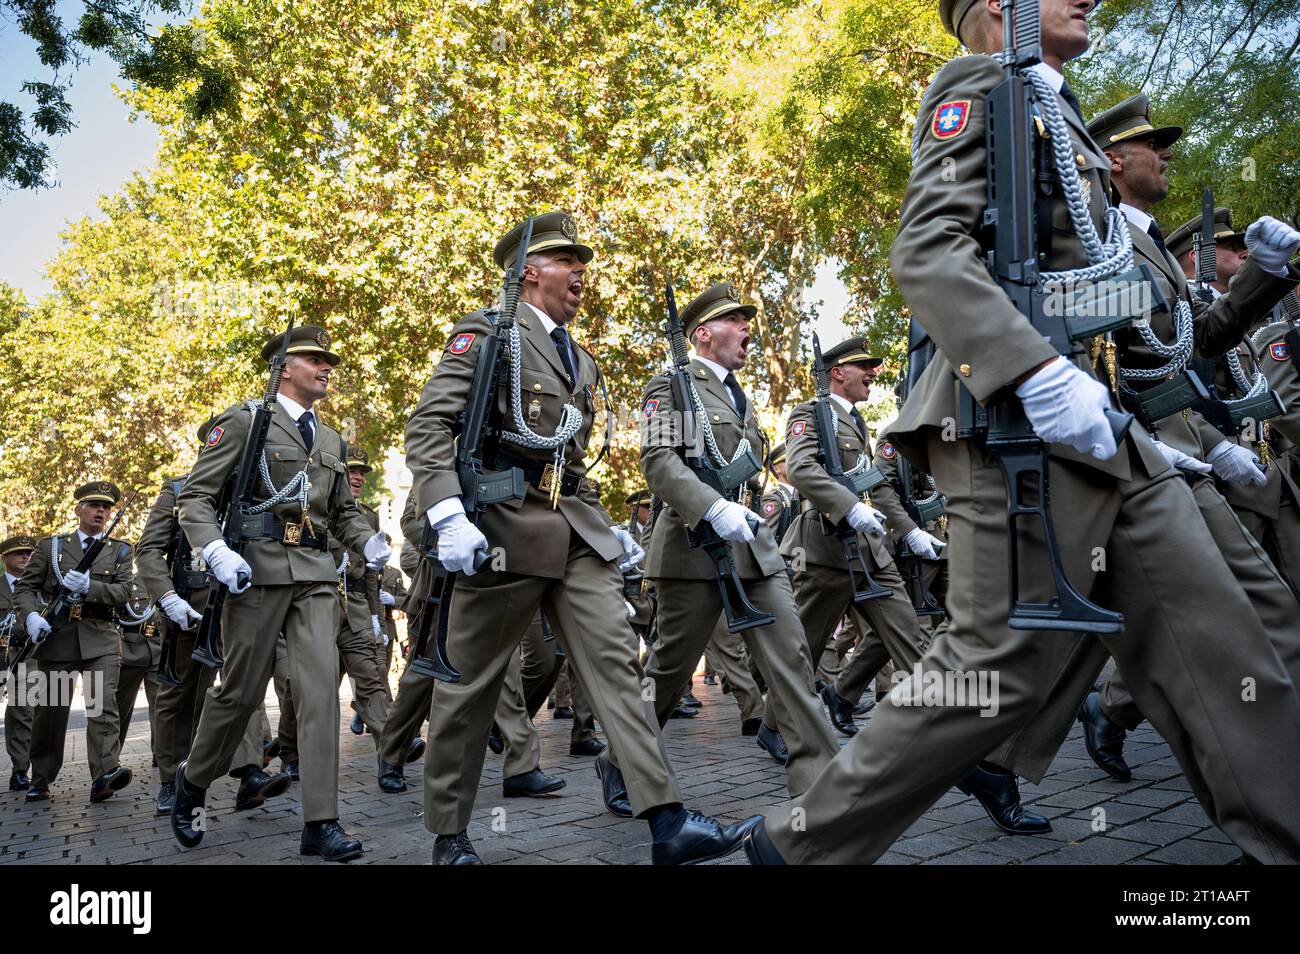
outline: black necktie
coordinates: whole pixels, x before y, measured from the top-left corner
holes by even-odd
[[[729,371],[724,379],[724,383],[731,395],[733,403],[738,415],[744,421],[747,408],[747,399],[736,378],[733,372]]]
[[[1163,253],[1168,254],[1168,250],[1165,243],[1163,234],[1153,218],[1148,227],[1147,232],[1157,246]]]
[[[550,336],[554,342],[559,356],[571,383],[576,384],[576,376],[572,358],[571,346],[567,332],[562,326],[558,326],[551,331]]]
[[[859,436],[865,441],[867,436],[866,426],[864,421],[856,407],[852,407],[850,411],[850,415],[858,432]]]
[[[83,554],[87,553],[94,542],[95,538],[91,536],[87,536],[82,540]]]
[[[297,426],[306,448],[309,453],[312,449],[314,444],[314,416],[311,411],[306,411],[299,418],[297,422]]]
[[[1067,83],[1063,83],[1060,90],[1060,97],[1074,110],[1080,121],[1086,126],[1086,121],[1079,102]]]

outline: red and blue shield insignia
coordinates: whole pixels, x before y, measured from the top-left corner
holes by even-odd
[[[660,403],[659,399],[650,399],[645,402],[642,410],[643,416],[648,419],[654,416]]]
[[[472,333],[464,333],[456,336],[449,345],[448,351],[453,354],[463,354],[468,351],[474,340],[476,335]]]
[[[213,447],[218,445],[224,433],[224,429],[215,425],[209,432],[206,442],[206,447]]]
[[[798,421],[791,424],[789,432],[791,436],[801,436],[805,433],[806,427],[806,422],[802,421]]]
[[[1289,344],[1283,341],[1272,343],[1269,347],[1270,354],[1273,359],[1279,361],[1289,360],[1291,357],[1291,349]]]
[[[881,443],[880,452],[883,457],[887,459],[893,459],[896,454],[896,448],[889,442]]]
[[[936,139],[944,140],[953,138],[960,134],[966,127],[969,117],[971,100],[961,100],[942,103],[936,108],[932,123],[932,131]]]

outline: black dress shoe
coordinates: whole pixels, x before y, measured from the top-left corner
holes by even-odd
[[[175,786],[173,781],[163,781],[160,786],[156,802],[156,815],[161,816],[170,815],[174,804],[176,791]]]
[[[559,720],[572,720],[574,717],[574,712],[571,707],[563,706],[557,706],[552,713],[552,718]]]
[[[789,756],[788,749],[779,731],[761,724],[760,719],[760,727],[757,732],[757,744],[771,756],[773,760],[782,765],[787,765]]]
[[[689,691],[681,698],[680,705],[693,708],[702,708],[702,702],[695,697],[692,692]]]
[[[712,674],[706,674],[704,678],[704,683],[709,686],[715,686],[717,683],[716,677]]]
[[[489,734],[487,741],[488,748],[495,754],[502,754],[504,747],[504,742],[499,727],[496,722],[493,722]]]
[[[267,799],[283,794],[290,787],[290,778],[283,772],[272,775],[251,766],[244,776],[237,792],[235,811],[245,811],[260,807]]]
[[[753,736],[757,734],[762,724],[762,718],[743,719],[741,728],[742,736]]]
[[[302,833],[300,855],[317,855],[328,861],[346,861],[360,856],[363,852],[362,842],[348,835],[334,819],[320,822],[310,822],[305,825]]]
[[[1083,726],[1086,749],[1096,765],[1117,781],[1130,782],[1133,774],[1123,757],[1123,748],[1127,732],[1109,719],[1101,709],[1099,692],[1093,691],[1086,696],[1078,718]]]
[[[15,770],[11,773],[11,777],[9,781],[9,791],[14,792],[25,791],[31,784],[28,775],[24,772]]]
[[[604,751],[605,747],[604,743],[594,738],[588,738],[575,742],[571,742],[570,749],[570,755],[579,756],[594,757]]]
[[[432,864],[437,865],[469,865],[482,864],[481,860],[475,851],[465,831],[463,831],[454,835],[438,835],[435,839],[432,855]]]
[[[48,785],[41,785],[33,784],[28,789],[24,800],[29,803],[47,800],[51,799]]]
[[[396,766],[386,762],[381,757],[379,764],[378,784],[382,791],[391,794],[396,794],[406,791],[408,787],[401,766]]]
[[[564,779],[548,776],[539,769],[535,769],[530,772],[513,776],[503,779],[503,797],[509,798],[520,797],[538,797],[551,794],[565,787],[567,783]]]
[[[265,768],[269,765],[271,761],[279,756],[281,751],[281,746],[279,740],[274,738],[264,741],[263,749],[263,760],[262,767]]]
[[[761,820],[761,816],[755,816],[737,824],[725,827],[711,817],[690,809],[682,828],[670,840],[652,843],[652,863],[656,865],[672,865],[695,864],[725,856],[738,848],[748,831]]]
[[[743,845],[747,859],[751,865],[786,865],[785,861],[775,848],[766,832],[764,820],[761,818],[756,824],[749,828],[743,839]]]
[[[733,690],[732,686],[727,677],[723,676],[721,680],[721,689],[723,694],[731,694]]]
[[[182,762],[178,768],[174,785],[175,793],[171,815],[171,827],[178,842],[184,847],[190,848],[198,846],[202,840],[206,826],[202,821],[197,827],[194,822],[202,818],[206,795],[206,790],[191,786],[185,779],[186,762]]]
[[[283,774],[287,775],[292,782],[298,782],[300,778],[299,762],[297,759],[285,762],[282,758],[281,770]]]
[[[602,786],[602,795],[605,806],[612,814],[622,817],[634,817],[622,772],[611,762],[607,753],[603,753],[595,758],[595,769]]]
[[[842,697],[833,686],[828,685],[821,690],[820,695],[828,710],[833,727],[843,735],[851,738],[859,731],[853,719],[853,705]]]
[[[695,718],[698,713],[698,710],[682,705],[679,705],[671,711],[669,719],[686,719]]]
[[[1042,834],[1052,830],[1050,822],[1046,817],[1025,810],[1022,804],[1015,775],[1009,772],[985,768],[985,762],[973,768],[956,786],[965,794],[974,796],[984,808],[997,827],[1010,834]]]
[[[95,803],[102,802],[114,796],[116,792],[129,784],[132,779],[132,773],[128,768],[119,767],[102,774],[92,784],[90,795],[90,802]]]
[[[417,736],[409,745],[405,757],[405,763],[408,764],[419,761],[422,757],[426,749],[426,745],[425,741]]]
[[[853,707],[852,711],[854,716],[865,716],[873,710],[877,703],[877,699],[873,696],[865,698],[861,703]]]
[[[365,730],[365,726],[359,714],[360,713],[355,713],[351,721],[350,728],[352,733],[358,735],[364,734]]]

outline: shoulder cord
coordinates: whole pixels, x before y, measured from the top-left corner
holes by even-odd
[[[117,607],[116,614],[120,622],[128,626],[140,625],[148,621],[154,615],[156,607],[151,602],[142,614],[136,614],[128,602]]]
[[[1247,400],[1258,397],[1268,391],[1268,381],[1261,371],[1256,368],[1252,379],[1247,379],[1239,354],[1234,348],[1223,355],[1237,390],[1241,393],[1242,397],[1230,400],[1224,400],[1226,404],[1235,405]]]
[[[582,424],[583,416],[571,398],[562,408],[560,423],[552,436],[544,437],[532,431],[524,421],[521,405],[521,381],[520,338],[517,324],[512,324],[509,330],[509,349],[512,423],[515,431],[502,431],[501,440],[515,445],[532,449],[551,449],[554,453],[554,465],[557,475],[563,471],[565,465],[564,450],[568,442],[578,431]]]
[[[720,451],[713,433],[710,421],[692,380],[688,379],[689,391],[693,409],[710,458],[715,466],[724,467],[740,459],[751,449],[747,436],[742,436],[731,459],[727,460]],[[677,369],[671,365],[667,369],[667,374],[671,374]]]
[[[59,565],[61,546],[61,538],[56,534],[51,537],[51,568],[58,584],[65,589],[70,589],[67,585]],[[81,603],[84,599],[84,594],[70,592],[69,601],[73,603]]]
[[[259,459],[259,471],[261,478],[271,493],[271,497],[267,500],[250,507],[245,511],[248,515],[256,515],[267,511],[287,500],[294,498],[299,505],[301,512],[305,514],[308,509],[308,476],[306,466],[301,470],[282,488],[276,488],[270,476],[265,450],[264,448]],[[246,406],[251,416],[255,413],[251,401]]]
[[[350,552],[345,547],[343,554],[342,559],[336,570],[336,574],[341,577],[346,573],[350,565]]]

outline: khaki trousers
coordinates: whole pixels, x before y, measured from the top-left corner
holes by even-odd
[[[120,669],[120,653],[114,652],[99,657],[73,660],[38,660],[37,668],[44,681],[43,690],[33,702],[34,711],[31,741],[31,782],[36,785],[52,785],[63,766],[67,729],[75,677],[80,674],[87,716],[86,748],[91,780],[119,767],[120,741],[117,689]]]

